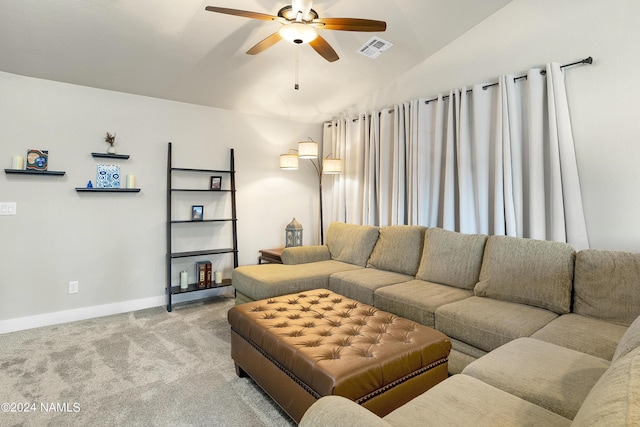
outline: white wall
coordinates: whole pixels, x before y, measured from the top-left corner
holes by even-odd
[[[591,248],[640,251],[640,196],[638,188],[640,181],[640,106],[640,79],[637,74],[640,69],[640,26],[637,21],[640,16],[640,0],[515,0],[369,99],[363,101],[352,108],[357,111],[386,106],[420,97],[429,97],[453,88],[485,82],[495,82],[498,75],[519,74],[526,70],[552,61],[564,64],[590,56],[594,58],[594,65],[575,67],[567,70],[566,77],[586,218]]]
[[[237,179],[237,205],[240,264],[256,264],[259,249],[284,246],[284,227],[294,216],[305,226],[305,244],[317,243],[317,177],[310,164],[302,164],[300,171],[279,171],[278,156],[309,136],[317,140],[321,137],[321,125],[297,123],[216,109],[0,73],[0,165],[10,169],[12,156],[26,154],[27,148],[49,149],[49,170],[66,170],[65,177],[49,177],[0,174],[0,202],[17,202],[17,216],[0,216],[0,321],[41,316],[39,323],[48,323],[47,313],[69,311],[84,316],[92,314],[90,307],[107,306],[107,312],[131,306],[124,302],[139,301],[143,305],[164,303],[165,287],[165,210],[167,141],[173,141],[174,166],[228,170],[229,148],[235,148]],[[96,165],[102,162],[92,157],[90,152],[107,152],[103,134],[115,131],[117,152],[131,155],[130,160],[106,162],[119,164],[123,175],[135,173],[141,192],[136,194],[109,194],[77,193],[74,188],[85,186],[88,180],[95,181]],[[79,294],[68,295],[68,282],[78,280]],[[233,259],[228,255],[225,263],[219,265],[230,276]],[[15,320],[8,329],[19,329]]]

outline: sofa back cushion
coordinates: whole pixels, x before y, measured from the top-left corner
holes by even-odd
[[[503,236],[490,236],[487,241],[479,281],[474,290],[475,295],[544,308],[559,314],[565,314],[570,311],[575,252],[571,246],[565,243]]]
[[[416,277],[426,281],[452,286],[464,289],[473,289],[478,282],[487,236],[479,234],[466,234],[435,228],[429,228],[426,233],[423,252],[419,268]]]
[[[367,263],[367,267],[373,267],[378,269],[400,273],[415,276],[418,269],[424,243],[424,238],[426,227],[420,226],[396,225],[390,226],[380,227],[379,236],[376,244]]]
[[[604,320],[625,326],[631,324],[640,314],[640,253],[588,249],[578,252],[576,259],[574,287],[574,312],[579,314]]]
[[[627,329],[618,343],[612,359],[612,363],[619,358],[624,356],[636,348],[640,347],[640,316],[632,322],[632,323]]]
[[[327,233],[327,243],[332,259],[364,267],[369,258],[378,238],[379,228],[374,226],[357,225],[338,222],[332,222],[329,226]]]
[[[635,426],[640,425],[640,381],[640,348],[637,348],[625,356],[614,361],[601,377],[591,390],[582,404],[571,425],[575,427],[590,426]]]

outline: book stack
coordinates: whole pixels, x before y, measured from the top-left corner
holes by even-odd
[[[203,289],[212,287],[212,265],[210,261],[200,261],[196,263],[196,269],[197,285],[198,289]]]

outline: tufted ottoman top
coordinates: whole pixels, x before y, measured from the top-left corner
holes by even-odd
[[[319,289],[238,305],[228,311],[228,320],[233,330],[319,396],[340,395],[360,403],[375,394],[447,361],[451,346],[450,340],[443,334],[430,328],[324,289]]]

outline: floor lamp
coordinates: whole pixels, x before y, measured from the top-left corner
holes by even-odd
[[[331,153],[320,162],[318,159],[318,144],[309,137],[307,141],[298,142],[298,150],[290,149],[289,153],[280,155],[280,169],[285,170],[297,170],[299,165],[299,159],[307,159],[311,161],[316,170],[318,178],[320,237],[320,244],[324,245],[323,212],[322,180],[324,174],[340,174],[342,167],[341,159],[331,158]]]

